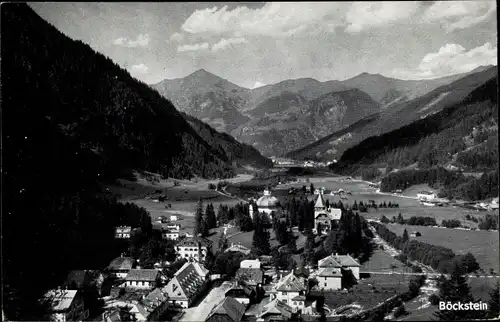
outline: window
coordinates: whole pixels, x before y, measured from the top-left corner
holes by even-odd
[[[324,283],[324,286],[327,287],[327,283]]]
[[[293,305],[295,305],[296,307],[297,303],[296,300],[295,302],[294,300]]]
[[[185,257],[188,257],[188,254],[185,254]]]

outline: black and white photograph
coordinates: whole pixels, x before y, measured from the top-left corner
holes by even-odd
[[[1,237],[2,321],[100,321],[245,322],[308,321],[477,321],[500,320],[497,2],[491,0],[454,1],[198,2],[3,2],[0,7]]]

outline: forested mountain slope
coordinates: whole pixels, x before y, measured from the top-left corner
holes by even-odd
[[[10,3],[2,5],[1,18],[2,85],[3,149],[3,248],[3,310],[9,320],[41,321],[42,308],[38,306],[38,300],[47,289],[58,287],[70,269],[103,269],[113,257],[120,255],[120,248],[115,244],[114,227],[124,224],[142,228],[144,234],[150,233],[151,221],[146,211],[131,204],[121,204],[100,190],[100,182],[115,180],[125,170],[132,168],[157,172],[163,175],[181,178],[196,175],[208,177],[223,177],[233,175],[232,161],[245,157],[240,155],[233,159],[220,146],[230,144],[232,149],[238,149],[238,142],[218,141],[217,134],[210,138],[211,145],[198,134],[172,104],[146,85],[133,78],[124,70],[80,41],[71,40],[41,18],[27,4]],[[259,155],[248,154],[266,163]]]
[[[422,96],[407,102],[404,102],[382,110],[379,113],[371,115],[355,123],[349,127],[333,133],[324,137],[319,140],[297,150],[288,153],[287,156],[299,159],[312,158],[323,160],[339,159],[345,151],[366,139],[374,136],[378,136],[402,127],[420,119],[424,119],[438,112],[447,107],[454,106],[466,98],[472,91],[481,86],[490,79],[497,76],[497,66],[478,69],[476,73],[472,73],[449,84],[440,87]]]

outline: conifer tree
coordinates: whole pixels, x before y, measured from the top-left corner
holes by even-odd
[[[203,213],[203,201],[200,199],[198,202],[195,214],[195,225],[194,230],[193,232],[195,236],[197,236],[203,233],[204,228]]]
[[[402,238],[403,240],[403,242],[405,242],[409,240],[409,236],[407,231],[405,227]]]
[[[499,285],[500,287],[500,282],[497,282],[495,287],[490,293],[490,298],[488,302],[488,317],[489,319],[498,318],[500,315],[500,292]]]

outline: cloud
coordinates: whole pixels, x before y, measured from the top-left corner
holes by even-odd
[[[137,38],[136,40],[129,39],[125,37],[121,37],[114,40],[113,43],[114,45],[132,48],[137,47],[146,47],[149,43],[150,38],[149,38],[148,34],[140,34]]]
[[[496,10],[496,3],[493,1],[438,1],[428,8],[424,14],[423,19],[424,22],[437,22],[443,24],[447,32],[450,32],[457,29],[465,29],[480,23],[492,16]]]
[[[134,74],[141,74],[139,75],[147,74],[149,70],[148,66],[144,65],[146,64],[140,63],[142,64],[132,65],[131,68],[131,73]]]
[[[206,50],[209,48],[209,44],[205,42],[203,43],[199,43],[191,45],[189,44],[178,46],[177,49],[178,52],[184,52],[193,51]]]
[[[344,3],[327,3],[323,2],[312,5],[309,3],[291,3],[279,2],[277,3],[266,3],[262,8],[256,9],[251,9],[241,5],[229,11],[228,6],[207,8],[193,12],[187,19],[181,27],[182,31],[192,34],[203,34],[228,35],[236,37],[241,37],[245,35],[249,35],[258,36],[262,35],[284,37],[312,28],[316,28],[323,23],[330,23],[330,25],[337,25],[342,18],[343,13],[346,11],[348,4]]]
[[[430,53],[425,55],[416,69],[412,70],[405,70],[397,69],[393,70],[393,76],[408,79],[421,79],[442,77],[455,74],[468,72],[480,66],[487,65],[496,65],[497,61],[497,47],[488,42],[483,45],[472,49],[468,51],[462,46],[458,44],[447,44],[441,47],[438,52]]]
[[[412,17],[419,8],[420,4],[414,1],[410,1],[406,2],[353,2],[346,14],[346,21],[348,25],[346,29],[347,32],[359,32],[368,27],[377,27],[384,26]]]
[[[262,8],[252,9],[242,5],[231,10],[226,6],[220,8],[216,7],[197,10],[190,15],[181,27],[181,31],[192,34],[222,35],[232,37],[257,36],[287,37],[302,34],[315,34],[319,32],[334,33],[338,27],[348,32],[359,32],[368,28],[376,28],[386,26],[413,18],[421,6],[419,2],[412,1],[408,2],[338,2],[292,3],[288,2],[266,3]]]
[[[177,33],[172,34],[170,38],[170,40],[176,42],[180,42],[184,39],[184,35],[180,33],[176,32]]]
[[[217,52],[239,44],[247,43],[247,39],[239,37],[241,38],[236,38],[222,39],[218,42],[212,46],[211,50],[213,51],[211,52]]]

